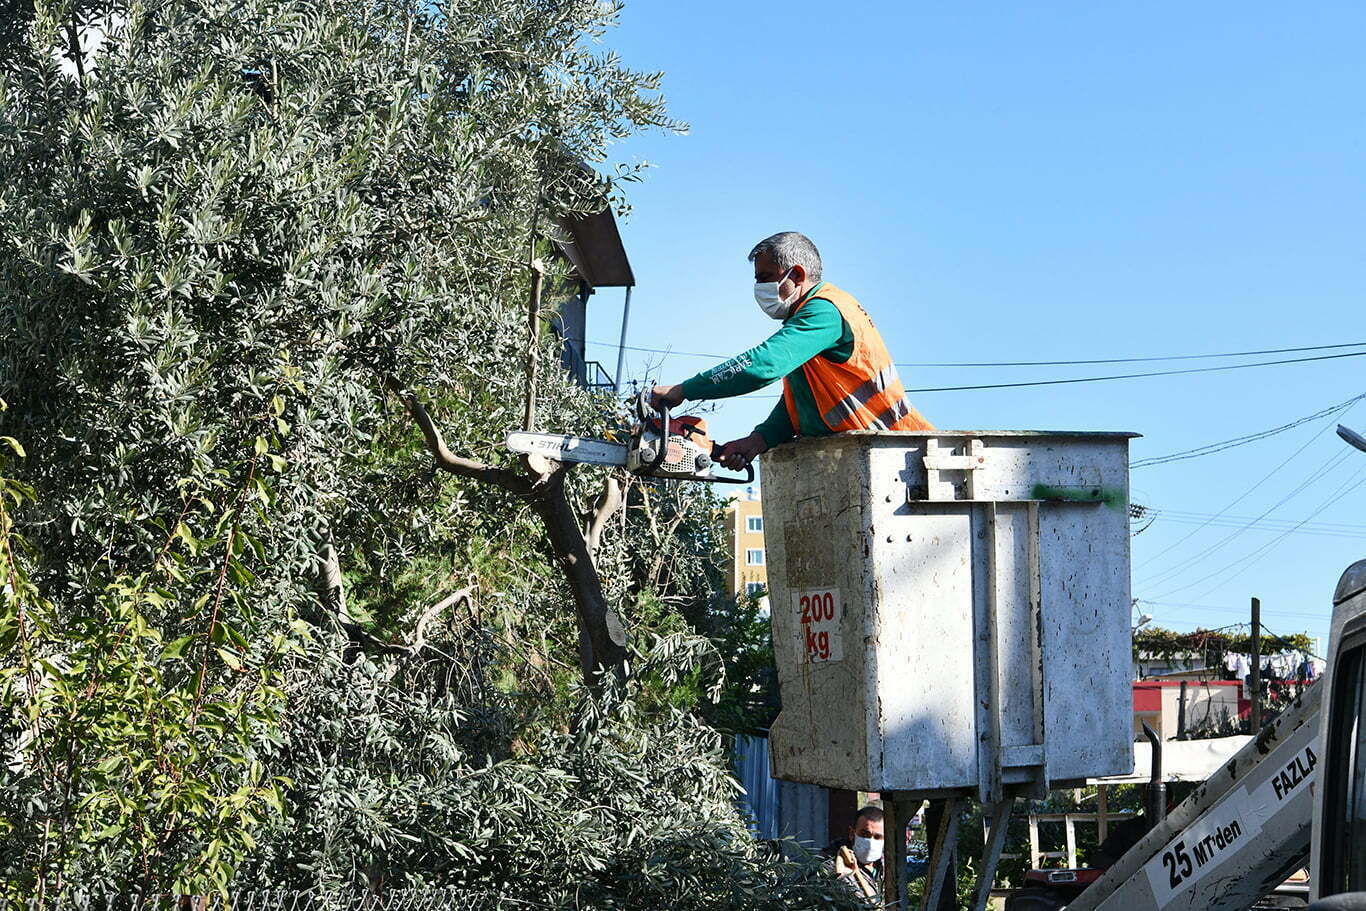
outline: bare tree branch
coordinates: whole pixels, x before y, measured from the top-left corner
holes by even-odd
[[[425,407],[413,393],[407,391],[394,378],[386,378],[386,386],[398,396],[421,431],[437,466],[450,473],[497,486],[521,496],[529,496],[533,491],[533,482],[520,473],[456,455],[448,448],[443,436],[431,418]]]
[[[415,654],[419,653],[425,645],[425,630],[428,623],[446,609],[459,603],[463,600],[468,601],[472,599],[474,591],[473,586],[467,586],[457,591],[428,608],[419,618],[415,627],[413,638],[408,650]]]
[[[582,529],[566,496],[564,483],[567,472],[565,464],[535,456],[528,456],[523,463],[530,475],[492,466],[456,455],[449,450],[439,430],[420,401],[390,376],[385,384],[403,400],[412,419],[417,423],[438,466],[450,473],[497,486],[526,499],[543,523],[553,555],[569,585],[573,597],[580,633],[580,660],[585,678],[591,683],[600,671],[620,669],[626,659],[626,633],[619,617],[606,598]]]
[[[623,504],[622,486],[614,476],[609,476],[591,514],[585,538],[590,557],[595,561],[600,544],[602,534],[607,523]]]
[[[676,530],[683,520],[684,516],[680,513],[674,516],[668,523],[663,535],[663,541],[656,550],[654,558],[646,577],[646,587],[654,589],[659,583],[658,577],[663,567],[665,557],[669,554],[671,549],[669,545],[673,541]]]

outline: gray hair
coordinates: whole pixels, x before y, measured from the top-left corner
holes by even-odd
[[[816,282],[821,281],[822,267],[820,254],[811,240],[801,233],[788,231],[775,234],[761,241],[753,248],[748,257],[749,261],[754,262],[763,252],[771,255],[777,268],[785,272],[798,265],[802,266],[809,281]]]

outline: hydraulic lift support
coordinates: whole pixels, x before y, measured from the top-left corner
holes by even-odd
[[[1067,907],[1071,911],[1242,911],[1269,893],[1309,859],[1313,789],[1321,759],[1319,742],[1321,687],[1314,685],[1305,690],[1293,705],[1272,722]]]

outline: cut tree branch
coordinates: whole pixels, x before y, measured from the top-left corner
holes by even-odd
[[[670,520],[664,532],[663,539],[656,551],[654,558],[646,576],[646,588],[657,588],[659,582],[659,575],[663,567],[665,558],[669,551],[668,543],[673,541],[677,528],[683,522],[683,514],[678,514]]]
[[[413,393],[407,391],[394,378],[388,378],[385,385],[402,400],[409,413],[421,431],[437,466],[450,473],[497,486],[520,496],[530,496],[534,487],[532,480],[517,472],[459,456],[452,452],[424,406]]]
[[[590,557],[595,561],[599,548],[602,534],[607,523],[621,507],[624,499],[620,482],[614,477],[609,476],[591,514],[585,538]]]
[[[580,660],[585,679],[592,683],[600,671],[620,669],[626,659],[626,635],[621,620],[605,596],[582,528],[566,496],[564,483],[567,472],[565,464],[531,455],[523,461],[530,475],[457,456],[448,448],[441,433],[420,401],[393,378],[388,378],[385,384],[403,400],[410,416],[418,425],[438,467],[453,474],[496,486],[526,499],[543,523],[552,553],[568,584],[574,601],[580,634]]]

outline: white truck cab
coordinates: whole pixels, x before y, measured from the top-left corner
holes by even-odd
[[[1326,709],[1323,713],[1323,766],[1314,797],[1312,828],[1311,896],[1318,900],[1310,909],[1345,911],[1366,908],[1366,560],[1357,561],[1343,573],[1335,592],[1327,674],[1319,685],[1325,688]]]

